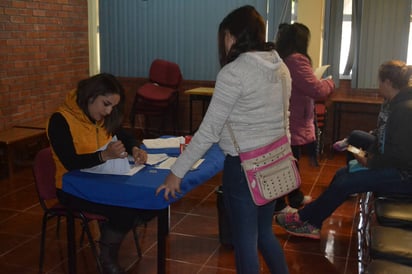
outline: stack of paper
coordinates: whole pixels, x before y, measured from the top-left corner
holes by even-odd
[[[151,165],[155,165],[167,159],[168,157],[168,155],[164,153],[160,153],[162,154],[148,154],[148,158],[147,159],[146,164]]]
[[[174,164],[177,159],[176,157],[171,157],[164,161],[157,166],[157,168],[162,169],[170,169],[173,164]],[[205,159],[200,159],[192,166],[191,170],[197,169],[204,160]]]
[[[180,143],[181,137],[173,137],[169,138],[165,138],[149,139],[145,139],[143,140],[143,144],[149,149],[169,148],[178,148],[180,147]]]

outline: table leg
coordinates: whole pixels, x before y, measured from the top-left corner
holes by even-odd
[[[341,115],[341,104],[337,102],[335,102],[334,104],[334,108],[333,125],[333,130],[332,143],[336,142],[339,138],[340,133]]]
[[[67,238],[68,244],[67,242],[68,250],[68,264],[69,274],[76,274],[76,252],[75,235],[74,218],[73,214],[70,209],[69,211],[68,209],[67,220]]]
[[[14,167],[14,150],[12,146],[13,145],[6,145],[4,146],[5,158],[7,159],[8,169],[8,175],[9,179],[13,179]]]
[[[205,115],[205,111],[206,113],[205,108],[206,103],[204,97],[202,100],[202,119]]]
[[[190,134],[192,134],[193,133],[192,128],[192,121],[193,117],[192,116],[192,109],[193,97],[191,94],[189,97],[189,111],[190,115],[189,120],[189,126]]]
[[[161,210],[160,209],[158,216],[158,238],[157,251],[158,255],[157,271],[158,274],[165,274],[166,272],[166,236],[168,235],[169,229],[169,207],[166,208]]]

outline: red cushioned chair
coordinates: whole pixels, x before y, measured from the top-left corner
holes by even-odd
[[[138,113],[144,115],[145,119],[145,133],[149,128],[149,117],[156,116],[162,117],[161,131],[165,129],[165,122],[168,116],[172,119],[174,133],[176,133],[177,128],[178,96],[178,90],[182,80],[182,75],[179,66],[175,63],[166,60],[156,59],[151,64],[149,75],[149,82],[140,87],[137,91],[135,97],[130,115],[131,128],[135,128],[135,117]]]
[[[57,229],[57,233],[61,217],[66,217],[68,213],[67,208],[59,202],[56,195],[55,176],[56,169],[50,147],[42,149],[38,152],[35,158],[33,168],[33,172],[35,184],[41,206],[44,211],[42,223],[42,231],[40,247],[39,271],[42,272],[44,259],[44,253],[47,223],[51,218],[56,217],[58,218]],[[81,220],[83,231],[86,233],[89,240],[90,246],[95,257],[99,271],[101,270],[96,246],[88,224],[91,221],[95,220],[99,222],[107,221],[104,216],[92,214],[85,212],[74,212],[74,217]]]
[[[324,146],[324,139],[327,123],[327,115],[328,115],[327,111],[328,111],[326,106],[325,101],[316,101],[315,104],[315,119],[317,143],[317,150],[318,154],[323,154]]]
[[[40,247],[39,272],[42,273],[44,260],[45,244],[47,221],[56,216],[58,218],[57,227],[57,232],[58,234],[60,219],[62,217],[67,217],[68,213],[68,209],[58,201],[56,193],[55,178],[56,167],[52,155],[50,147],[46,147],[38,152],[35,158],[33,166],[33,172],[35,184],[41,206],[44,211],[42,222],[42,231]],[[83,231],[80,241],[82,245],[84,233],[88,236],[89,243],[96,261],[99,272],[101,273],[101,268],[97,248],[89,227],[89,222],[93,221],[104,222],[108,220],[103,216],[82,211],[74,211],[73,214],[75,219],[80,219]],[[133,229],[135,242],[139,258],[141,257],[141,250],[138,239],[136,228]]]

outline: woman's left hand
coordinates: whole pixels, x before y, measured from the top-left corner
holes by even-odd
[[[170,172],[166,178],[163,184],[158,187],[156,191],[156,197],[163,189],[164,191],[164,199],[168,201],[169,199],[169,193],[173,198],[177,198],[176,193],[180,193],[181,192],[180,188],[180,184],[182,179],[178,177],[171,172]]]
[[[136,147],[133,147],[132,154],[133,152],[133,156],[135,163],[136,164],[144,164],[147,160],[147,152],[143,150]]]

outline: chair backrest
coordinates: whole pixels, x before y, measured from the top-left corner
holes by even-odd
[[[152,62],[150,69],[149,75],[150,81],[158,84],[162,86],[165,86],[173,88],[178,88],[178,87],[182,81],[182,75],[179,66],[175,63],[165,60],[157,59]]]
[[[33,172],[37,193],[38,191],[39,198],[41,202],[46,200],[55,199],[56,197],[56,191],[55,178],[56,168],[55,163],[53,159],[52,154],[50,147],[46,147],[48,148],[44,148],[37,153],[34,160],[33,168]]]

